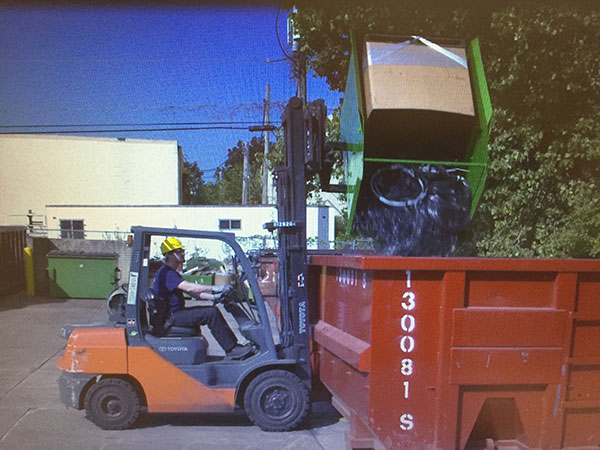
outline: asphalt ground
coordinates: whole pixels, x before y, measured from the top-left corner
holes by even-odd
[[[59,376],[55,358],[63,351],[66,342],[59,334],[62,324],[102,322],[107,319],[105,301],[86,299],[59,299],[43,297],[30,297],[23,293],[0,298],[0,449],[49,450],[68,449],[189,450],[285,450],[345,450],[344,434],[348,429],[348,423],[326,402],[315,403],[309,416],[299,430],[283,433],[264,432],[250,422],[242,411],[229,414],[144,414],[132,429],[121,431],[106,431],[99,428],[85,418],[85,412],[66,408],[59,399],[57,380]]]

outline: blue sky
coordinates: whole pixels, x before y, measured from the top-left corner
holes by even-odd
[[[215,122],[261,122],[266,83],[271,85],[272,120],[279,121],[282,107],[295,92],[296,85],[290,74],[290,65],[278,44],[276,30],[277,6],[271,6],[132,6],[88,6],[54,7],[37,5],[30,7],[0,6],[0,120],[1,132],[35,131],[41,128],[13,128],[26,125],[118,124]],[[200,168],[209,171],[225,161],[228,148],[255,135],[245,130],[210,130],[146,132],[82,133],[75,135],[106,136],[178,140],[186,160],[197,161]],[[328,91],[325,81],[308,76],[308,99],[324,98],[330,110],[338,106],[340,94]],[[277,26],[280,39],[286,51],[291,54],[286,38],[287,11],[281,10]],[[157,128],[146,126],[130,125],[118,129]],[[76,128],[45,128],[56,131]],[[87,126],[79,129],[101,129]]]

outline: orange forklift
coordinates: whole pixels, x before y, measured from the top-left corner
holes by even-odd
[[[87,418],[103,429],[125,429],[133,424],[141,412],[156,413],[229,412],[242,408],[251,420],[264,430],[283,431],[292,429],[300,424],[309,411],[311,386],[310,336],[307,287],[306,212],[306,174],[310,171],[304,156],[320,152],[326,115],[324,103],[320,99],[305,107],[300,99],[292,98],[282,116],[285,134],[286,165],[275,170],[278,196],[278,221],[264,225],[270,230],[278,230],[279,248],[279,333],[274,332],[256,276],[256,265],[251,262],[231,233],[140,227],[133,227],[133,245],[128,286],[109,298],[109,323],[87,325],[66,325],[61,332],[68,341],[64,352],[56,361],[60,370],[59,387],[61,400],[69,407],[85,409]],[[210,351],[207,339],[197,329],[174,327],[163,330],[159,320],[162,302],[151,289],[156,244],[169,236],[184,240],[200,240],[202,249],[215,249],[227,255],[233,292],[222,305],[236,322],[239,333],[255,347],[254,353],[241,360],[233,360]]]

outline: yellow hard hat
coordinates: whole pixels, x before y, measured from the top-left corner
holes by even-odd
[[[167,237],[163,243],[161,245],[161,250],[163,255],[165,255],[170,252],[178,249],[182,249],[183,247],[182,243],[176,238],[174,237]]]

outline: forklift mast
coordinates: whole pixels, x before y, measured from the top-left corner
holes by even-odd
[[[284,166],[274,169],[275,182],[277,193],[278,222],[265,224],[265,228],[271,231],[278,230],[279,297],[281,304],[281,347],[285,358],[295,359],[306,372],[310,374],[310,352],[309,347],[310,337],[307,282],[308,272],[306,228],[306,182],[318,169],[314,166],[316,161],[320,161],[324,138],[325,110],[324,102],[320,99],[305,106],[299,97],[291,98],[282,116],[285,146]]]

